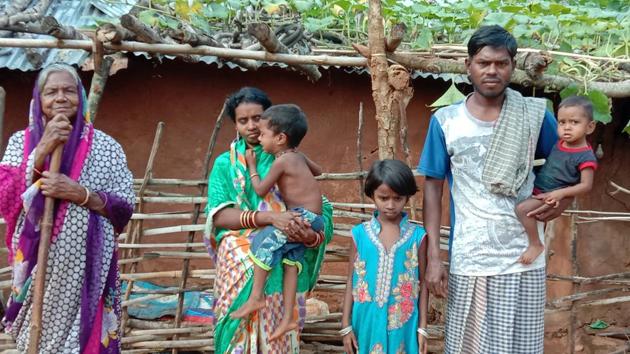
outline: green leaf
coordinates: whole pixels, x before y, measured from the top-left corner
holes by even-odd
[[[171,29],[178,29],[179,23],[180,22],[171,17],[165,16],[160,16],[159,19],[159,23],[161,27],[167,27]]]
[[[303,0],[296,0],[293,2],[297,11],[301,12],[305,12],[311,9],[314,5],[313,1]]]
[[[470,14],[470,19],[471,27],[477,28],[485,18],[487,11],[482,11],[476,10]]]
[[[592,90],[588,92],[588,97],[591,101],[593,105],[593,115],[595,120],[606,124],[612,121],[611,108],[611,99],[602,92],[598,90]]]
[[[568,97],[578,95],[580,90],[579,91],[579,87],[575,84],[571,84],[564,89],[560,91],[560,95],[561,99],[564,99]]]
[[[512,14],[500,12],[495,12],[487,15],[484,19],[484,24],[487,25],[499,25],[503,27],[507,27],[507,25],[510,21],[512,16]]]
[[[203,15],[209,18],[221,19],[225,19],[229,17],[229,12],[225,5],[220,3],[211,3],[204,7],[202,11]]]
[[[157,25],[159,20],[157,18],[155,10],[143,10],[145,11],[141,11],[138,15],[138,19],[143,23],[149,26],[153,27]]]
[[[192,26],[203,31],[207,33],[212,33],[212,29],[206,18],[202,16],[195,14],[190,17],[190,22]]]
[[[590,324],[589,327],[593,329],[605,329],[609,327],[609,324],[602,320],[599,320],[598,318],[598,320]]]
[[[624,132],[629,135],[630,135],[630,121],[629,121],[625,128],[623,129],[623,133]]]
[[[433,42],[433,38],[432,33],[428,28],[425,28],[418,36],[416,39],[415,44],[418,48],[423,48],[427,49],[430,48]]]
[[[466,96],[460,92],[453,82],[448,90],[439,98],[428,107],[432,107],[437,108],[441,107],[446,106],[462,101]]]

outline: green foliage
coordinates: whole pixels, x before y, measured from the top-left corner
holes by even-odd
[[[543,0],[535,2],[525,2],[518,0],[490,0],[486,1],[466,0],[457,1],[453,0],[382,0],[382,8],[386,29],[399,22],[405,23],[410,30],[405,45],[409,48],[425,49],[434,43],[465,43],[475,29],[481,25],[498,24],[505,27],[513,33],[521,46],[552,50],[563,50],[579,53],[604,56],[630,56],[630,8],[625,0]],[[185,21],[194,22],[202,19],[215,28],[227,27],[232,19],[239,15],[258,21],[264,18],[267,22],[286,21],[288,16],[299,16],[309,31],[327,30],[341,33],[354,40],[367,40],[367,26],[368,0],[152,0],[174,10],[174,16]],[[156,25],[154,16],[145,16],[146,24]],[[193,20],[195,15],[202,18]]]
[[[588,98],[593,103],[593,115],[594,120],[606,124],[612,121],[611,109],[612,105],[610,98],[608,97],[602,92],[598,90],[591,90],[587,92],[581,87],[575,85],[571,85],[560,91],[561,100],[571,96],[583,96]]]
[[[609,327],[609,324],[602,320],[598,320],[600,319],[597,320],[589,325],[590,328],[599,330],[601,329],[605,329]]]
[[[517,39],[519,46],[606,57],[630,58],[630,7],[627,0],[544,0],[525,2],[518,0],[381,0],[386,33],[396,23],[406,23],[408,32],[401,49],[430,49],[433,44],[465,44],[478,26],[496,24],[506,27]],[[209,33],[216,31],[232,31],[234,18],[243,24],[264,21],[274,26],[300,21],[308,32],[330,31],[345,36],[349,42],[366,43],[368,27],[368,0],[151,0],[155,4],[160,4],[164,12],[148,8],[138,14],[140,20],[150,26],[162,28],[176,28],[178,20],[187,22],[196,29]],[[613,81],[628,80],[628,74],[618,69],[614,62],[605,63],[557,56],[546,72],[572,78],[582,84],[566,88],[561,92],[561,96],[577,94],[587,96],[593,101],[595,120],[606,123],[611,121],[611,102],[603,93],[595,90],[586,92],[585,88],[590,81]],[[452,94],[451,89],[458,90],[453,85],[446,94]],[[630,125],[623,130],[630,134]],[[338,46],[329,42],[330,47]],[[107,0],[114,2],[126,0]]]
[[[461,101],[465,99],[465,95],[457,88],[453,81],[449,88],[443,95],[430,105],[434,110],[438,108],[450,105]]]

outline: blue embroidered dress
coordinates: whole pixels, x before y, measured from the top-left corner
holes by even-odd
[[[381,229],[376,213],[371,220],[355,226],[352,230],[352,235],[357,251],[357,256],[354,262],[352,325],[358,344],[360,354],[377,354],[381,353],[418,354],[417,334],[419,310],[418,306],[419,296],[419,288],[418,249],[425,234],[424,228],[410,223],[405,214],[400,224],[401,233],[399,238],[388,252],[378,237]]]

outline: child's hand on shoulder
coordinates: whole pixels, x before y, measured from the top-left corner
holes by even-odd
[[[248,166],[255,166],[256,164],[256,155],[253,149],[247,149],[245,153],[245,158]]]

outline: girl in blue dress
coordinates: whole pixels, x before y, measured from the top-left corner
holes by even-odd
[[[427,332],[428,290],[423,280],[426,267],[426,242],[423,242],[425,233],[423,228],[409,222],[407,214],[402,211],[409,198],[417,192],[417,186],[411,169],[399,160],[383,160],[373,163],[366,180],[364,193],[373,200],[377,210],[371,220],[358,225],[353,228],[343,313],[341,333],[346,353],[375,354],[415,354],[427,352]]]

